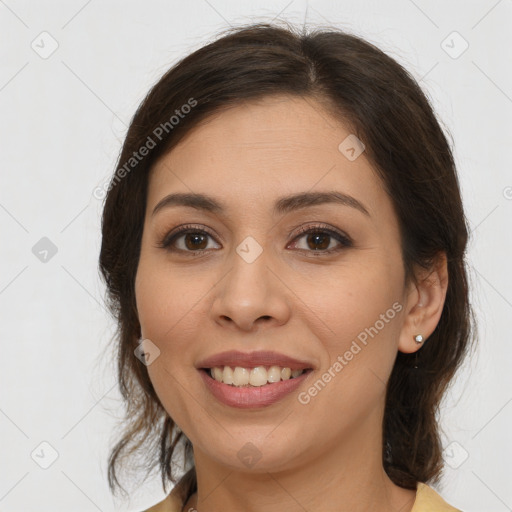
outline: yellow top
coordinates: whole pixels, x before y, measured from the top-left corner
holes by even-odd
[[[451,506],[432,488],[426,484],[419,482],[417,486],[416,497],[413,507],[410,512],[463,512],[458,509]],[[172,490],[168,496],[164,500],[143,512],[180,512],[184,504],[177,493],[179,483]]]

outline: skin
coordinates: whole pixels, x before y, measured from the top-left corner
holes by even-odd
[[[364,154],[350,162],[337,147],[351,132],[343,123],[332,118],[316,101],[280,95],[246,103],[211,117],[187,135],[172,151],[160,159],[151,170],[140,260],[136,280],[136,297],[143,338],[150,339],[162,352],[148,367],[150,378],[164,407],[193,443],[199,491],[185,505],[201,512],[238,511],[352,511],[411,511],[416,492],[396,486],[385,474],[382,463],[382,424],[386,386],[398,351],[410,353],[420,349],[413,337],[420,332],[426,340],[439,322],[446,293],[447,273],[444,254],[428,273],[418,274],[419,283],[405,285],[398,222],[390,200]],[[403,307],[342,369],[308,404],[299,403],[296,392],[267,407],[249,410],[233,408],[214,400],[194,367],[200,360],[224,350],[273,350],[311,362],[315,369],[298,391],[305,391],[351,347],[358,334],[374,324],[396,301]],[[363,203],[371,216],[341,204],[324,204],[280,215],[271,213],[275,199],[292,193],[334,190],[349,194]],[[194,224],[195,229],[209,228],[214,235],[205,239],[201,256],[190,256],[158,247],[159,240],[180,224]],[[207,193],[226,205],[225,214],[214,214],[184,206],[165,208],[152,217],[153,208],[165,195],[176,192]],[[323,255],[309,235],[297,235],[298,227],[314,227],[320,222],[349,235],[354,245],[345,248],[331,236],[328,248],[341,247],[341,251]],[[254,238],[264,251],[253,263],[247,263],[235,250],[248,235]],[[236,455],[250,441],[262,456],[250,469]],[[183,235],[173,245],[193,253],[193,241],[187,246]]]

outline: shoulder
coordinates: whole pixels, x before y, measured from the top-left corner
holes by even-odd
[[[424,483],[418,482],[415,502],[410,512],[463,512],[449,504],[431,487]]]
[[[413,507],[410,512],[462,512],[461,510],[454,507],[447,503],[436,490],[424,483],[418,482],[415,501]],[[165,499],[142,512],[181,512],[184,503],[177,485]]]

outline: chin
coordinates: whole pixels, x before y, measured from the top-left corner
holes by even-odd
[[[293,436],[285,435],[278,435],[274,432],[273,437],[269,437],[269,433],[277,426],[275,425],[259,429],[255,428],[241,430],[241,434],[231,436],[222,430],[222,439],[217,439],[207,436],[210,441],[206,450],[201,450],[209,458],[224,466],[237,471],[256,473],[273,473],[289,469],[300,462],[301,455],[306,455],[297,453],[297,449],[302,446],[304,441],[294,440]],[[216,451],[211,451],[214,446]]]

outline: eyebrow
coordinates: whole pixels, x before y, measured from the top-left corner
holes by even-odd
[[[275,214],[282,214],[322,204],[330,204],[334,203],[354,208],[369,217],[371,217],[366,207],[357,199],[347,194],[336,191],[328,192],[307,192],[290,195],[280,198],[275,202],[273,210]],[[217,200],[207,195],[198,193],[174,193],[166,196],[160,200],[153,210],[152,216],[162,209],[177,206],[184,206],[207,211],[216,214],[221,214],[225,212],[226,208]]]

